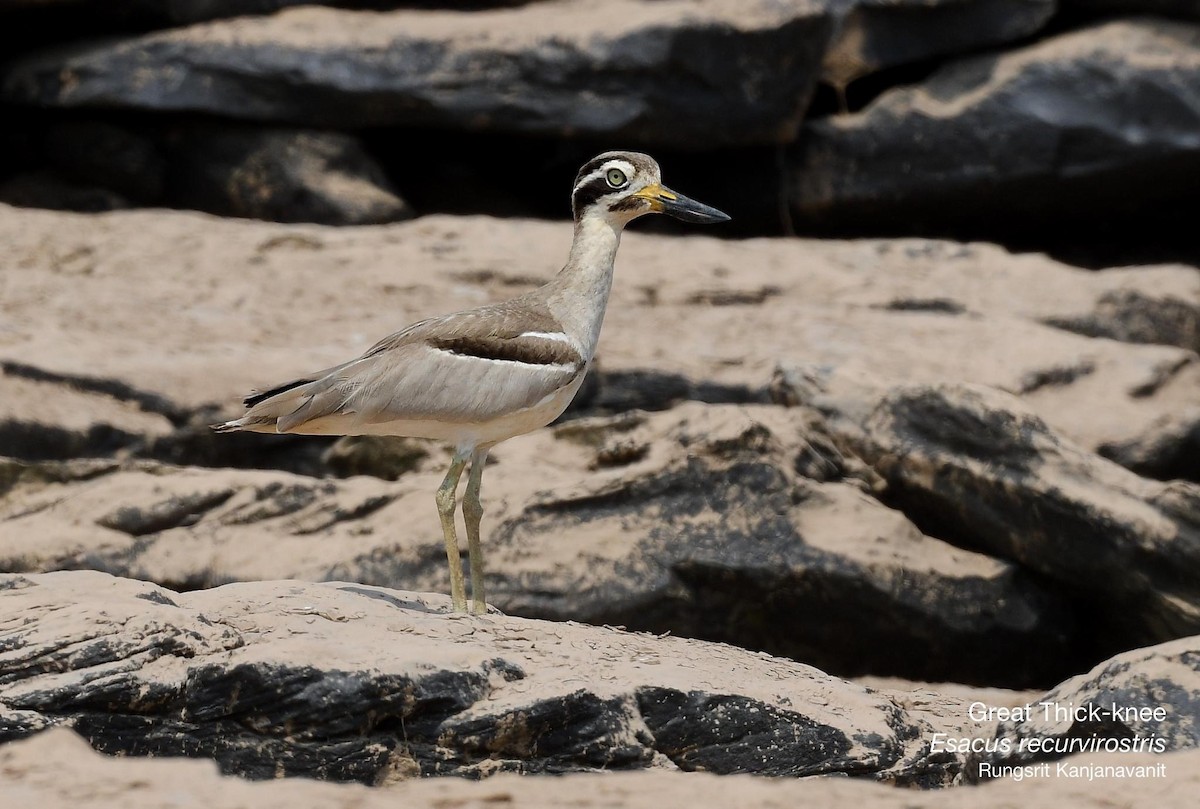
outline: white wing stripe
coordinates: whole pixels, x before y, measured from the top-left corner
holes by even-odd
[[[551,340],[565,343],[573,345],[573,342],[569,336],[562,332],[551,333],[531,331],[522,333],[518,337],[525,338],[531,338]]]

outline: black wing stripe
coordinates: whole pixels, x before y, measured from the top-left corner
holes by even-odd
[[[315,381],[315,378],[301,378],[276,387],[266,391],[256,392],[246,396],[243,400],[243,406],[250,408],[272,397]]]
[[[454,354],[492,360],[516,362],[531,365],[580,365],[583,359],[573,347],[563,341],[540,338],[509,338],[474,336],[431,338],[428,343],[434,348]]]

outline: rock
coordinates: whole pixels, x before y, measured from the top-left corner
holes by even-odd
[[[595,391],[585,397],[585,390],[580,392],[568,413],[620,413],[635,410],[665,410],[686,401],[698,401],[717,404],[726,403],[761,403],[769,400],[765,388],[755,389],[746,385],[734,385],[689,379],[686,375],[645,369],[632,369],[608,372],[592,370],[588,374],[595,377]]]
[[[63,460],[79,457],[111,455],[120,450],[137,446],[147,439],[168,434],[173,426],[165,414],[147,409],[114,389],[106,391],[84,384],[71,384],[72,380],[41,377],[22,366],[0,363],[0,372],[4,393],[0,400],[0,445],[7,456],[28,460]]]
[[[481,807],[507,803],[530,809],[562,809],[566,795],[572,809],[600,809],[619,805],[631,809],[658,809],[663,806],[721,807],[810,806],[868,806],[874,809],[905,809],[915,804],[943,809],[968,802],[979,809],[1068,806],[1080,809],[1110,809],[1114,805],[1135,806],[1145,802],[1147,783],[1139,778],[1099,778],[1001,779],[983,789],[969,787],[921,793],[855,778],[819,778],[777,779],[655,769],[622,772],[580,773],[540,779],[504,772],[482,781],[456,778],[416,778],[390,783],[383,789],[355,784],[325,783],[302,779],[280,779],[259,783],[221,776],[210,762],[183,759],[111,757],[98,754],[70,730],[60,729],[0,747],[0,764],[6,783],[31,804],[48,809],[77,809],[84,794],[91,809],[159,809],[163,806],[253,806],[259,809],[292,809],[321,806],[325,809],[390,809],[396,805]],[[1086,766],[1157,766],[1165,763],[1166,776],[1153,782],[1154,804],[1162,809],[1191,809],[1200,781],[1200,752],[1190,751],[1161,756],[1138,754],[1082,756],[1071,761]]]
[[[1012,566],[926,538],[902,515],[871,498],[872,475],[856,458],[843,456],[803,410],[689,403],[663,413],[576,420],[498,448],[484,488],[488,599],[505,612],[727,641],[802,660],[845,675],[869,673],[1014,686],[1047,685],[1095,658],[1077,659],[1074,608]],[[432,496],[447,467],[441,451],[391,484],[363,476],[332,482],[263,471],[180,469],[129,462],[89,481],[47,485],[40,477],[18,481],[0,501],[0,551],[26,571],[90,567],[186,589],[281,576],[447,591],[448,576]]]
[[[949,384],[959,382],[986,385],[1020,397],[1025,406],[1062,434],[1094,453],[1125,445],[1157,445],[1177,433],[1176,414],[1192,405],[1200,391],[1200,364],[1193,353],[1171,348],[1143,346],[1144,354],[1104,341],[1086,339],[1028,322],[1018,329],[1000,319],[953,316],[924,312],[897,313],[857,311],[839,320],[806,324],[813,343],[834,348],[816,353],[813,363],[780,364],[772,391],[776,402],[810,404],[860,420],[867,417],[878,397],[891,388],[914,383]],[[895,329],[897,314],[909,320]],[[980,346],[988,346],[986,360],[981,360]]]
[[[1014,686],[1054,678],[1040,649],[1069,645],[1073,621],[1070,608],[1007,565],[956,550],[921,535],[901,514],[887,509],[861,491],[853,459],[845,459],[800,416],[768,408],[705,407],[688,404],[634,426],[628,418],[566,424],[555,432],[564,440],[595,448],[591,467],[601,471],[569,487],[543,491],[495,529],[489,541],[490,596],[506,612],[555,619],[572,619],[725,641],[766,650],[846,674],[887,673],[919,679],[985,682]],[[817,472],[812,479],[797,476],[796,468]]]
[[[490,11],[413,11],[363,12],[318,7],[292,8],[267,17],[248,17],[56,49],[22,58],[3,77],[3,96],[11,102],[68,108],[129,108],[160,111],[186,110],[237,118],[342,128],[395,125],[512,132],[675,145],[689,149],[741,144],[784,144],[793,139],[815,84],[818,67],[835,23],[835,13],[818,1],[792,3],[664,0],[660,2],[565,0]]]
[[[131,207],[130,201],[104,187],[74,183],[55,172],[39,170],[20,173],[0,183],[0,204],[37,208],[88,213],[118,210]]]
[[[573,568],[520,553],[526,539],[536,552],[553,538],[541,529],[586,512],[568,500],[559,516],[543,506],[603,484],[650,504],[659,484],[672,504],[696,503],[705,522],[722,525],[714,507],[688,489],[723,491],[717,476],[736,467],[745,501],[773,509],[798,488],[810,501],[787,508],[777,522],[783,537],[856,537],[842,556],[794,542],[795,568],[770,572],[796,589],[794,570],[816,570],[839,597],[862,596],[864,615],[907,614],[909,569],[940,598],[921,607],[888,666],[975,667],[975,680],[1047,683],[1112,651],[1087,649],[1093,611],[1087,597],[1063,596],[1072,625],[1051,604],[1042,611],[1022,565],[968,555],[965,562],[880,503],[870,472],[799,415],[766,423],[773,438],[752,464],[702,452],[689,463],[678,419],[737,407],[679,408],[691,398],[756,398],[779,364],[778,401],[814,404],[860,423],[893,386],[969,382],[1003,388],[1021,399],[1058,434],[1087,449],[1164,446],[1200,396],[1200,363],[1189,348],[1092,337],[1049,326],[1105,311],[1100,300],[1138,300],[1121,322],[1157,325],[1111,333],[1171,340],[1186,333],[1186,309],[1200,299],[1200,272],[1180,265],[1085,272],[1035,254],[1014,255],[994,246],[919,240],[716,240],[698,235],[670,239],[631,231],[624,238],[602,344],[604,379],[620,381],[618,407],[674,407],[662,414],[617,413],[611,422],[577,421],[504,443],[485,484],[485,541],[492,550],[510,520],[514,542],[493,561],[494,593],[528,597],[521,575],[570,584]],[[124,427],[142,441],[119,452],[184,465],[238,466],[222,471],[130,462],[90,482],[14,488],[0,506],[0,557],[28,569],[94,567],[188,589],[237,579],[337,578],[445,592],[446,573],[432,494],[444,476],[444,456],[435,453],[392,483],[361,477],[331,482],[320,437],[215,436],[204,426],[234,412],[241,395],[266,381],[336,364],[417,319],[512,296],[553,275],[566,253],[571,231],[564,223],[433,216],[406,223],[353,230],[234,221],[167,211],[118,213],[99,217],[0,208],[0,234],[18,278],[0,302],[0,355],[59,379],[116,382],[173,408],[169,422]],[[986,654],[918,661],[917,648],[937,651],[944,613],[983,595],[1009,594],[1035,617],[1005,638],[1068,638],[1042,660],[1000,671]],[[818,626],[776,639],[766,627],[743,632],[802,654],[837,655],[846,671],[872,670],[885,651],[822,641]],[[96,522],[120,506],[177,514],[176,527],[136,537]],[[635,519],[626,533],[611,504],[596,508],[596,527],[618,538],[606,576],[650,525]],[[667,553],[658,570],[679,562],[708,599],[728,584]],[[111,424],[101,399],[87,400],[53,424],[81,430],[93,408]],[[991,617],[971,612],[973,624],[946,634],[983,644]],[[687,590],[662,589],[658,603],[682,616]],[[870,527],[887,536],[882,565],[872,569]],[[859,528],[819,521],[839,510],[864,515]],[[226,488],[235,495],[206,510],[187,505]],[[747,519],[735,527],[751,545],[763,523]],[[579,426],[591,435],[574,442],[558,431]],[[930,573],[926,552],[947,562]],[[755,474],[771,485],[756,495]]]
[[[1077,9],[1104,13],[1115,12],[1130,14],[1155,14],[1200,20],[1200,5],[1194,0],[1061,0],[1063,7],[1067,9]]]
[[[1200,629],[1200,581],[1182,573],[1200,563],[1200,485],[1178,481],[1166,484],[1147,480],[1083,450],[1058,435],[1014,397],[975,385],[896,386],[880,398],[865,418],[853,416],[842,421],[842,434],[888,483],[887,497],[927,532],[966,547],[1012,561],[1054,583],[1059,590],[1092,603],[1092,633],[1108,651],[1196,634]]]
[[[255,15],[267,15],[296,5],[313,4],[312,0],[164,0],[134,0],[130,4],[134,13],[175,25],[179,25],[218,19]],[[335,3],[335,5],[356,5],[352,1]],[[370,5],[367,0],[358,5]]]
[[[221,420],[214,407],[200,409],[183,425],[164,435],[144,437],[128,453],[130,457],[153,460],[181,466],[223,467],[259,469],[277,469],[305,476],[318,477],[338,473],[338,462],[328,456],[335,439],[331,437],[284,435],[268,435],[251,433],[223,435],[215,434],[210,425]]]
[[[1071,679],[1032,702],[1028,716],[1000,722],[995,738],[1005,740],[1009,751],[976,757],[996,765],[1061,759],[1072,752],[1127,751],[1156,753],[1200,748],[1200,637],[1194,636],[1120,654]],[[978,761],[972,773],[979,774]]]
[[[1128,342],[1172,345],[1200,352],[1200,296],[1190,299],[1183,298],[1151,296],[1142,291],[1130,289],[1115,289],[1101,296],[1097,301],[1094,310],[1082,316],[1047,318],[1045,322],[1050,325],[1094,337],[1103,337]]]
[[[259,779],[291,775],[378,784],[417,774],[483,775],[504,770],[528,773],[658,767],[781,775],[840,773],[894,779],[919,768],[923,724],[875,693],[799,664],[715,644],[491,615],[464,622],[448,616],[448,599],[350,584],[252,583],[185,594],[89,571],[0,578],[5,615],[21,617],[0,623],[0,699],[8,710],[42,714],[75,729],[98,749],[109,754],[213,757],[224,771]]]
[[[76,4],[79,0],[0,0],[0,11],[8,11],[13,10],[18,11],[26,9],[47,6],[72,5]]]
[[[170,195],[176,205],[218,214],[287,222],[315,222],[334,225],[373,224],[410,218],[414,211],[397,195],[379,166],[365,151],[357,138],[347,134],[306,130],[244,128],[211,125],[180,128],[169,138],[173,180]]]
[[[1102,445],[1098,450],[1100,454],[1139,474],[1163,480],[1180,479],[1200,482],[1200,406],[1193,406],[1179,412],[1167,415],[1149,429],[1146,435],[1123,442]]]
[[[795,220],[815,228],[875,228],[875,232],[962,232],[1007,236],[1052,220],[1061,228],[1090,223],[1118,223],[1152,205],[1187,199],[1186,178],[1200,162],[1200,70],[1200,27],[1149,18],[1117,21],[1065,33],[1013,51],[947,63],[918,85],[888,89],[858,114],[817,120],[808,123],[793,171],[792,201]]]
[[[892,0],[854,0],[824,58],[822,65],[822,79],[841,89],[856,79],[879,70],[997,45],[1031,35],[1040,29],[1056,11],[1057,0]]]
[[[46,157],[55,168],[75,182],[101,187],[143,206],[161,204],[167,176],[166,160],[154,138],[132,129],[98,121],[61,122],[48,128],[43,147]]]
[[[116,9],[104,0],[0,0],[0,13],[10,10],[24,10],[69,5],[72,12],[84,11],[106,20],[134,21],[140,26],[171,26],[227,18],[269,14],[298,5],[329,5],[346,8],[377,8],[388,5],[377,0],[335,0],[319,4],[313,0],[129,0]],[[523,0],[472,0],[467,7],[473,9],[521,4]],[[433,0],[409,0],[402,5],[408,7],[438,6]]]
[[[1052,426],[1089,449],[1147,440],[1200,397],[1200,368],[1191,349],[1092,338],[1044,323],[1103,322],[1103,336],[1187,341],[1188,323],[1200,318],[1200,270],[1177,265],[1085,272],[1035,254],[1012,254],[998,247],[914,239],[842,241],[793,239],[717,240],[696,234],[671,238],[637,232],[637,224],[624,236],[600,349],[600,387],[587,412],[661,408],[686,400],[758,402],[775,368],[817,370],[831,388],[862,375],[901,382],[975,381],[1019,393]],[[321,474],[319,438],[214,436],[203,426],[233,415],[242,396],[259,385],[351,359],[382,337],[425,317],[512,297],[552,277],[567,255],[571,228],[563,222],[440,216],[356,231],[226,220],[173,211],[125,212],[102,217],[0,208],[0,236],[20,277],[0,302],[0,359],[72,379],[98,377],[158,396],[176,408],[177,435],[154,437],[152,457],[176,463],[270,467]],[[1137,302],[1114,307],[1100,300]]]
[[[323,463],[338,476],[368,475],[386,480],[394,481],[404,474],[417,468],[422,460],[430,456],[432,445],[425,441],[387,436],[345,436],[337,440],[322,456]]]

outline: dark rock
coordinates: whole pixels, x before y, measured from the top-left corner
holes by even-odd
[[[32,461],[63,460],[82,457],[101,457],[135,449],[144,443],[171,430],[170,420],[164,413],[153,409],[154,404],[164,402],[115,380],[48,373],[36,367],[0,361],[0,382],[5,394],[0,400],[0,449],[10,458]],[[86,273],[93,257],[77,250],[75,256]]]
[[[1084,674],[1072,678],[1032,702],[1028,719],[1001,721],[995,738],[1005,740],[1009,751],[979,757],[967,775],[979,775],[978,760],[1001,764],[1019,764],[1061,759],[1072,753],[1104,751],[1161,752],[1200,748],[1200,635],[1116,655]]]
[[[119,402],[128,402],[143,411],[158,414],[176,424],[188,421],[189,413],[164,395],[146,390],[121,379],[97,375],[64,373],[17,361],[5,360],[0,362],[0,370],[5,376],[40,383],[48,383],[61,386],[65,389],[79,391],[111,398]],[[84,274],[91,273],[89,265],[78,271]],[[80,253],[91,255],[94,251],[85,247]],[[67,390],[60,390],[57,395],[63,395]]]
[[[1200,166],[1200,69],[1200,27],[1150,18],[1115,22],[1062,34],[1018,50],[948,63],[918,85],[887,90],[858,114],[813,121],[807,127],[793,173],[792,201],[796,220],[814,228],[875,228],[883,232],[966,232],[1008,236],[1056,221],[1062,226],[1098,221],[1118,222],[1150,205],[1193,198],[1194,189],[1188,180]]]
[[[1057,0],[870,0],[854,0],[823,61],[822,78],[834,86],[843,88],[851,81],[878,70],[996,45],[1029,36],[1039,30],[1057,10]]]
[[[597,445],[597,469],[621,446],[645,446],[614,475],[596,476],[569,489],[545,492],[495,529],[489,541],[489,597],[506,612],[551,619],[573,619],[731,642],[791,657],[846,675],[869,672],[932,680],[948,679],[1015,686],[1051,681],[1071,668],[1060,664],[1073,632],[1071,609],[1014,567],[955,549],[921,535],[906,519],[863,494],[854,461],[843,458],[819,432],[805,428],[799,412],[684,405],[641,427],[618,418],[608,440],[575,421],[558,428],[563,439]],[[430,580],[444,561],[430,555],[415,564],[392,559],[395,580]],[[810,468],[818,473],[815,480],[796,477]]]
[[[147,508],[129,507],[119,507],[99,518],[97,522],[103,526],[136,537],[196,523],[205,512],[222,504],[234,494],[232,489],[223,488],[181,497],[171,497],[154,503]]]
[[[395,194],[382,170],[364,150],[357,138],[346,134],[305,130],[265,129],[213,125],[182,128],[169,139],[172,179],[169,193],[173,204],[218,214],[285,222],[311,222],[340,225],[373,224],[410,218],[414,212]]]
[[[697,401],[715,404],[734,403],[761,403],[768,399],[766,391],[743,385],[732,385],[691,379],[682,374],[646,369],[603,371],[593,369],[581,390],[567,411],[568,416],[622,413],[636,410],[659,411],[668,409],[686,401]]]
[[[1167,415],[1142,436],[1129,441],[1104,444],[1098,450],[1099,454],[1139,474],[1162,480],[1181,479],[1200,482],[1200,407],[1192,407],[1180,412]]]
[[[878,307],[890,311],[906,311],[933,312],[951,315],[960,315],[966,313],[966,308],[959,302],[945,298],[898,298],[890,301]]]
[[[54,719],[35,711],[11,710],[0,702],[0,743],[9,742],[29,736],[47,729],[57,724]]]
[[[57,49],[21,59],[5,72],[2,94],[10,101],[56,107],[113,107],[204,112],[239,118],[342,128],[392,124],[516,132],[678,145],[689,149],[738,144],[786,143],[793,139],[815,84],[819,64],[836,21],[834,12],[819,5],[718,0],[699,6],[678,0],[649,3],[620,0],[614,3],[558,3],[470,13],[403,11],[372,13],[312,7]]]
[[[1200,4],[1193,0],[1059,0],[1065,9],[1075,9],[1105,13],[1144,14],[1156,14],[1191,19],[1200,19]]]
[[[1045,320],[1046,324],[1094,337],[1103,337],[1127,342],[1172,345],[1200,352],[1200,300],[1188,300],[1172,297],[1153,297],[1135,289],[1118,289],[1101,295],[1092,313],[1071,317],[1052,317]]]
[[[1054,582],[1063,592],[1092,605],[1088,620],[1095,622],[1097,634],[1110,649],[1153,643],[1196,633],[1200,628],[1200,581],[1189,573],[1200,565],[1200,487],[1182,481],[1164,484],[1147,480],[1083,450],[1061,438],[1015,398],[988,388],[962,385],[896,387],[884,396],[861,425],[846,430],[849,440],[889,483],[887,498],[931,534],[1016,563]]]
[[[257,783],[222,775],[209,762],[176,758],[137,758],[104,756],[93,751],[77,734],[63,727],[0,748],[0,765],[8,792],[41,809],[77,809],[84,794],[89,809],[161,809],[187,799],[209,806],[252,806],[261,809],[393,809],[397,806],[464,807],[520,806],[524,809],[561,809],[565,805],[643,809],[682,806],[710,809],[717,807],[792,807],[861,806],[911,809],[916,806],[969,805],[974,809],[1012,809],[1016,807],[1064,806],[1073,809],[1109,809],[1147,805],[1151,796],[1155,809],[1193,809],[1200,784],[1200,751],[1177,752],[1165,758],[1148,754],[1097,754],[1074,759],[1070,765],[1138,767],[1166,772],[1166,778],[1089,777],[1086,769],[1078,777],[1002,778],[982,789],[965,787],[936,795],[853,778],[758,778],[682,772],[668,765],[638,771],[585,773],[553,778],[533,778],[506,772],[484,780],[416,778],[411,761],[399,758],[384,788],[292,778]]]
[[[14,206],[93,213],[124,209],[130,207],[130,201],[106,188],[75,183],[52,171],[31,171],[14,176],[0,184],[0,202]]]
[[[293,775],[380,784],[405,773],[483,775],[499,771],[542,772],[640,768],[674,759],[685,769],[767,773],[841,773],[882,778],[901,777],[922,767],[921,739],[926,727],[886,698],[803,665],[714,644],[491,615],[467,626],[447,615],[448,599],[348,584],[254,583],[178,595],[144,583],[89,572],[0,577],[3,614],[21,618],[1,623],[0,732],[11,738],[35,731],[43,720],[72,726],[101,751],[118,755],[213,757],[224,771],[258,779]]]
[[[111,455],[122,449],[138,445],[142,442],[143,436],[103,423],[97,424],[81,429],[69,429],[59,426],[6,419],[0,421],[0,444],[8,456],[30,461],[63,460],[79,457],[93,457]]]
[[[55,462],[31,463],[0,456],[0,495],[6,494],[20,483],[62,483],[88,480],[114,472],[121,466],[117,461],[98,459],[74,459],[63,462]]]
[[[140,205],[152,205],[161,201],[166,178],[166,162],[153,138],[123,127],[101,122],[87,121],[59,124],[49,127],[43,149],[48,160],[63,174],[76,182],[105,188]]]
[[[764,751],[788,750],[764,775],[793,777],[842,771],[853,763],[845,757],[850,751],[849,740],[835,730],[810,721],[785,721],[787,713],[739,696],[715,696],[698,692],[685,693],[674,689],[642,688],[637,695],[639,710],[656,743],[656,748],[683,770],[700,770],[722,774],[745,772],[761,759]]]
[[[347,436],[339,439],[324,452],[322,462],[337,476],[368,475],[394,481],[405,473],[413,470],[430,454],[426,443],[410,439],[385,436]]]
[[[220,419],[212,412],[204,410],[188,423],[164,435],[151,437],[130,449],[132,457],[158,461],[183,466],[277,469],[302,475],[318,477],[329,474],[331,470],[324,457],[335,441],[333,437],[238,433],[222,435],[214,432],[210,425]]]

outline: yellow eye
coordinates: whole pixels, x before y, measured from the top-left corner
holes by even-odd
[[[624,172],[614,167],[607,172],[606,179],[609,185],[615,188],[625,185],[628,181]]]

